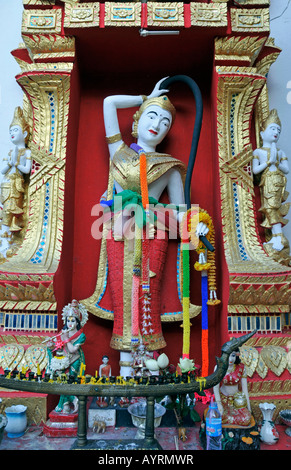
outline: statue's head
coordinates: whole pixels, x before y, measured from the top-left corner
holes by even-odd
[[[88,319],[88,314],[86,308],[76,300],[74,300],[69,304],[64,307],[62,313],[62,318],[65,326],[68,326],[68,322],[69,323],[73,324],[75,322],[77,325],[77,329],[84,326]]]
[[[13,119],[9,127],[9,131],[11,140],[15,145],[22,143],[22,142],[27,143],[27,142],[29,135],[29,126],[24,117],[21,107],[16,107],[14,114]]]
[[[274,110],[271,110],[268,116],[264,122],[262,123],[260,135],[261,135],[263,141],[271,143],[273,142],[277,142],[279,139],[281,131],[281,122],[278,116],[276,109],[272,109]]]
[[[133,117],[134,118],[132,135],[137,138],[139,138],[153,145],[158,145],[164,138],[166,136],[174,121],[176,112],[174,107],[167,96],[159,96],[161,97],[156,97],[145,100]]]

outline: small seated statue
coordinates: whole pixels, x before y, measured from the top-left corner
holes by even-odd
[[[9,128],[10,138],[14,148],[9,151],[8,156],[3,158],[3,164],[1,171],[3,176],[1,184],[2,224],[2,238],[12,238],[23,229],[23,225],[25,182],[25,175],[29,174],[31,170],[31,152],[26,146],[29,135],[29,127],[26,122],[21,108],[17,107],[14,112],[14,116]],[[2,254],[4,256],[9,244],[5,242],[2,246]]]
[[[102,363],[99,367],[99,377],[105,377],[107,378],[111,376],[111,366],[109,363],[109,357],[106,355],[105,354],[102,358]],[[96,401],[97,405],[102,408],[107,407],[108,405],[108,401],[107,403],[106,397],[98,397]]]
[[[288,159],[283,151],[276,146],[281,133],[281,123],[276,110],[272,110],[262,126],[260,134],[262,139],[262,147],[256,149],[253,153],[253,171],[254,175],[261,174],[260,186],[261,190],[261,206],[260,211],[264,214],[265,218],[261,226],[270,231],[270,239],[264,246],[267,253],[270,248],[279,252],[283,250],[288,240],[283,236],[282,227],[289,221],[283,218],[289,212],[290,203],[285,203],[288,196],[286,189],[287,180],[286,176],[289,172],[289,168]]]
[[[229,357],[229,364],[227,372],[221,383],[214,386],[213,389],[219,412],[221,413],[223,425],[246,427],[250,426],[252,423],[252,416],[248,391],[247,378],[244,364],[241,361],[239,357],[239,352],[238,350],[231,353]]]

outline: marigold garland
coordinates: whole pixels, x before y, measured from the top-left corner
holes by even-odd
[[[206,237],[213,247],[215,246],[215,236],[213,223],[211,218],[205,210],[199,208],[199,212],[194,208],[190,208],[185,214],[180,228],[180,232],[182,243],[182,259],[183,275],[182,279],[183,295],[183,357],[189,357],[190,343],[190,328],[189,307],[190,303],[189,292],[190,273],[189,258],[189,241],[194,246],[198,255],[207,253],[207,260],[203,264],[199,261],[194,264],[194,268],[201,273],[202,307],[202,328],[201,337],[202,359],[202,376],[208,375],[209,362],[208,341],[208,310],[207,305],[215,305],[221,302],[216,297],[216,278],[215,255],[215,251],[207,251],[201,240],[197,237],[196,232],[197,226],[199,222],[203,222],[207,226],[209,230]],[[210,298],[208,298],[208,289],[210,292]],[[213,299],[213,292],[215,294]]]

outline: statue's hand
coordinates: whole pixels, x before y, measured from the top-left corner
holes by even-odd
[[[273,142],[271,145],[270,158],[269,162],[272,164],[276,163],[277,157],[277,151],[276,144]]]
[[[148,99],[160,96],[161,95],[169,92],[169,90],[165,89],[161,89],[159,88],[161,83],[168,77],[166,77],[158,81],[153,90],[151,94],[149,96],[148,94]]]

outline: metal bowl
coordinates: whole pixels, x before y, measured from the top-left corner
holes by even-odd
[[[131,415],[133,425],[138,428],[138,431],[136,437],[137,438],[143,439],[145,435],[146,421],[146,401],[142,400],[133,404],[128,407],[128,411]],[[155,402],[154,409],[154,429],[161,425],[162,416],[166,413],[166,408],[159,404]]]
[[[291,436],[291,409],[287,409],[285,410],[281,410],[279,413],[280,416],[283,422],[288,426],[285,432],[288,436]]]

